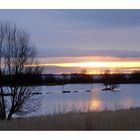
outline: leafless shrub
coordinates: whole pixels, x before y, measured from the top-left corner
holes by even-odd
[[[36,106],[33,102],[32,98],[33,94],[36,90],[36,88],[35,87],[31,87],[29,82],[27,81],[22,81],[23,77],[28,77],[28,75],[32,75],[33,74],[37,76],[37,75],[41,73],[41,69],[37,66],[37,61],[35,57],[36,56],[35,49],[31,43],[30,40],[29,34],[25,31],[19,28],[14,24],[8,23],[0,23],[0,118],[3,119],[11,119],[12,115],[15,114],[24,114],[36,110]],[[4,79],[7,75],[8,77],[8,83],[5,87]]]

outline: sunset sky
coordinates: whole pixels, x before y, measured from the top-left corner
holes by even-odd
[[[8,21],[16,24],[26,30],[31,34],[31,39],[37,48],[38,56],[40,62],[40,66],[44,66],[45,72],[50,73],[65,73],[78,72],[85,68],[86,68],[88,73],[102,73],[106,69],[110,69],[113,71],[131,72],[131,71],[140,69],[140,10],[0,10],[0,21]]]

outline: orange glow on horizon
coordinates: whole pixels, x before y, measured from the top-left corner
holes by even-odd
[[[72,69],[78,68],[79,70],[82,69],[86,69],[88,74],[98,74],[103,73],[103,70],[108,69],[115,71],[126,72],[126,73],[131,71],[131,72],[135,70],[140,70],[140,58],[126,58],[116,57],[112,57],[92,56],[86,56],[82,57],[58,57],[40,58],[38,66],[43,67],[54,67]],[[34,66],[36,65],[31,65]]]
[[[125,62],[120,62],[116,61],[118,62],[81,62],[75,63],[77,62],[73,63],[66,63],[50,64],[39,64],[39,66],[50,66],[65,67],[75,67],[90,68],[137,68],[135,67],[140,68],[140,62],[127,62],[129,61]]]

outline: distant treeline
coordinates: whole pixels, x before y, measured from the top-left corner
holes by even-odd
[[[42,74],[44,75],[38,74],[20,74],[15,76],[13,75],[6,75],[0,76],[0,83],[4,85],[13,85],[11,84],[17,85],[15,84],[22,85],[44,85],[48,84],[50,85],[59,84],[76,83],[113,83],[117,84],[126,83],[140,83],[140,71],[136,71],[131,74],[120,74],[122,73],[115,74],[111,74],[106,72],[103,74],[98,75],[84,74],[75,73],[71,74],[62,74],[58,75],[52,74]]]
[[[103,74],[98,75],[84,74],[77,74],[79,73],[69,74],[55,75],[51,74],[43,75],[42,82],[43,80],[43,84],[59,84],[76,83],[113,83],[117,84],[126,83],[140,83],[140,71],[136,71],[131,74],[120,74],[122,73],[114,74],[106,73],[106,72]]]
[[[43,79],[41,74],[35,74],[27,73],[25,74],[11,75],[0,75],[0,85],[5,85],[7,86],[12,85],[16,86],[17,85],[24,85],[22,86],[26,85],[24,86],[33,85],[38,85],[43,83]]]

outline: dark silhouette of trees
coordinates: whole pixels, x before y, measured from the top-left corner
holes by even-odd
[[[120,80],[119,82],[119,80],[121,75],[119,74],[112,74],[111,75],[110,70],[106,70],[102,77],[102,80],[105,87],[106,88],[102,90],[113,90],[119,87]]]
[[[134,83],[140,83],[140,71],[134,71],[131,75],[130,80]]]
[[[33,77],[37,77],[38,81],[42,71],[37,65],[37,61],[35,57],[36,53],[35,54],[35,49],[31,43],[30,40],[29,34],[25,31],[19,28],[14,24],[8,23],[0,23],[0,118],[3,119],[11,119],[13,115],[13,114],[20,115],[34,111],[37,109],[37,104],[35,104],[36,101],[34,100],[33,93],[37,91],[37,88],[29,85],[31,85],[30,81]]]
[[[93,82],[93,78],[92,75],[88,74],[87,74],[80,73],[82,74],[77,73],[79,74],[75,73],[73,74],[71,74],[70,82],[73,83],[92,83]]]
[[[102,80],[104,85],[106,89],[109,87],[110,83],[110,71],[108,70],[106,70],[103,75]]]

